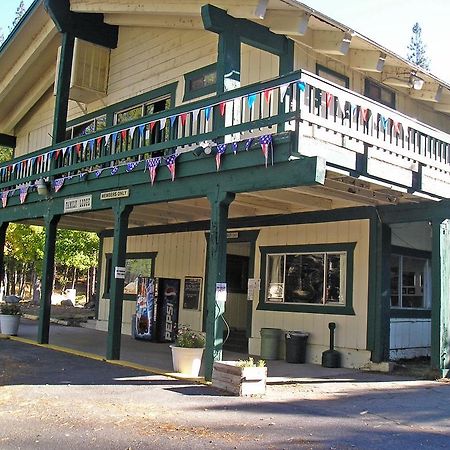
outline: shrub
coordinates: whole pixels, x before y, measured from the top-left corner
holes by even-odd
[[[15,303],[4,303],[0,304],[0,314],[5,315],[21,315],[21,308],[19,304]]]
[[[205,345],[205,338],[204,333],[192,330],[189,326],[185,325],[179,325],[177,336],[175,342],[175,346],[179,347],[190,348],[203,348]]]

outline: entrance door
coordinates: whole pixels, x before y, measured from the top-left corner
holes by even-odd
[[[247,324],[247,295],[249,271],[250,266],[251,246],[250,242],[236,242],[227,244],[227,269],[226,273],[227,293],[227,298],[224,316],[225,321],[224,332],[224,349],[238,352],[247,353],[248,349]]]

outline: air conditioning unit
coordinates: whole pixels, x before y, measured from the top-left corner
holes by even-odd
[[[69,99],[86,104],[90,103],[106,96],[108,80],[110,55],[110,49],[105,47],[93,44],[76,38],[75,40],[70,84]],[[60,62],[61,46],[58,50],[57,67],[59,67]],[[56,95],[57,84],[58,80],[58,69],[56,75],[54,93]]]

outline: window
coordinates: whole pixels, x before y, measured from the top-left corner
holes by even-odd
[[[138,104],[124,110],[116,113],[115,116],[114,124],[122,124],[142,117],[164,111],[170,108],[171,98],[169,96],[149,101],[149,102]]]
[[[186,74],[185,75],[185,84],[184,101],[189,100],[216,92],[217,74],[216,64],[212,64]]]
[[[263,285],[263,296],[260,300],[259,309],[265,309],[327,312],[322,310],[329,308],[335,313],[352,314],[351,301],[354,244],[330,244],[328,245],[316,245],[292,246],[277,248],[269,247],[261,248],[261,262]]]
[[[128,254],[125,263],[124,297],[124,300],[135,300],[137,293],[137,278],[140,276],[154,277],[154,266],[156,254],[152,252],[150,253],[132,253]],[[105,283],[105,291],[103,297],[109,298],[111,281],[113,270],[111,263],[111,254],[106,254]]]
[[[66,129],[66,140],[86,135],[93,133],[97,131],[100,131],[106,128],[106,113],[90,120],[73,126]]]
[[[420,257],[398,254],[391,254],[391,308],[404,308],[429,309],[431,306],[431,277],[430,260],[424,257]]]
[[[316,74],[321,77],[338,85],[349,89],[349,79],[348,77],[319,64],[316,64]]]
[[[365,96],[366,96],[382,104],[395,109],[395,93],[392,91],[369,79],[365,79]]]

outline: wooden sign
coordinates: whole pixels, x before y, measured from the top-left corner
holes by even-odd
[[[184,287],[183,308],[188,309],[199,310],[202,281],[202,277],[186,277],[184,281]]]

